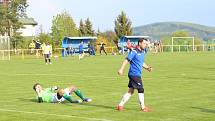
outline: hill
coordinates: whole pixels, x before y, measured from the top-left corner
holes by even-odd
[[[164,36],[170,36],[173,32],[178,31],[186,31],[190,32],[191,37],[192,36],[196,36],[202,38],[204,40],[208,40],[214,38],[215,38],[215,27],[211,27],[203,25],[191,23],[181,22],[158,22],[160,23],[155,23],[142,26],[134,27],[134,35],[146,35],[150,36],[155,39],[160,39]]]

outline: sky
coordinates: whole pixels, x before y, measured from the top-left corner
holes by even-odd
[[[160,22],[172,21],[183,22],[190,22],[210,26],[215,26],[215,18],[214,13],[215,9],[214,4],[215,6],[215,0],[28,0],[29,7],[27,9],[27,15],[35,19],[38,23],[38,25],[42,25],[45,32],[50,32],[51,24],[53,17],[65,10],[69,12],[78,28],[81,19],[85,20],[89,17],[93,25],[93,29],[97,31],[98,29],[101,31],[114,30],[114,21],[121,12],[124,11],[129,19],[132,21],[132,25],[133,27]]]

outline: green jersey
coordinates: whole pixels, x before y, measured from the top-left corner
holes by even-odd
[[[38,97],[41,97],[43,101],[44,102],[48,102],[48,103],[52,102],[53,97],[55,93],[53,89],[52,91],[52,88],[46,88],[42,90],[38,95]]]

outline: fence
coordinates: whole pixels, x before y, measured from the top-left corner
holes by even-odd
[[[6,53],[9,51],[10,53],[10,59],[24,59],[43,58],[43,56],[42,49],[12,49],[14,50],[0,50],[0,54],[1,52],[3,56],[5,52]],[[52,55],[57,57],[61,56],[62,49],[60,48],[58,48],[54,50]]]
[[[158,47],[159,51],[162,52],[189,52],[204,51],[215,51],[215,45],[193,45],[195,46],[191,45],[160,45],[162,46]]]
[[[201,51],[199,52],[209,51],[214,52],[215,50],[215,45],[196,45],[195,44],[194,49],[192,45],[162,45],[159,47],[150,47],[150,52],[172,52],[172,46],[173,48],[173,52],[192,52]],[[43,58],[42,49],[15,49],[11,50],[0,50],[1,55],[3,55],[2,57],[3,59],[1,60],[4,60],[4,55],[10,53],[10,58],[13,59],[22,59],[39,58]],[[62,56],[62,52],[63,48],[54,48],[52,56],[55,57],[60,57]],[[118,47],[105,47],[106,52],[109,53],[113,54],[114,53],[118,54],[119,52],[117,48]],[[96,53],[99,54],[99,50],[97,47]]]

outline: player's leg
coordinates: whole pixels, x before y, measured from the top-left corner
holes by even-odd
[[[108,54],[106,52],[104,48],[103,50],[106,55]]]
[[[53,64],[51,62],[51,54],[48,54],[48,58],[49,64]]]
[[[138,97],[141,109],[142,111],[145,107],[144,98],[144,88],[140,88],[139,90],[138,88]]]
[[[84,58],[85,54],[83,50],[81,57],[82,58]]]
[[[45,62],[47,65],[47,54],[44,54]]]
[[[133,95],[134,91],[134,87],[133,80],[129,75],[129,79],[128,88],[129,86],[128,92],[125,93],[122,98],[120,102],[117,107],[117,110],[121,111],[122,109],[123,111],[123,107],[126,102],[130,99],[131,95]]]
[[[64,89],[59,89],[56,96],[57,98],[58,99],[54,99],[58,102],[62,102],[66,100],[72,103],[79,103],[82,101],[78,100],[74,100],[67,89],[68,88]]]
[[[119,110],[123,110],[123,107],[126,102],[130,99],[131,95],[133,95],[134,91],[134,89],[133,88],[129,88],[128,91],[129,92],[127,92],[123,95],[121,100],[119,104],[118,105],[117,109]]]
[[[79,52],[79,61],[81,58],[81,54]]]
[[[73,92],[84,101],[86,102],[90,102],[93,100],[89,98],[86,98],[80,89],[79,89],[75,86],[71,86],[69,87],[68,87],[70,94]]]
[[[140,88],[139,90],[138,88],[138,97],[140,105],[141,110],[144,112],[149,112],[152,110],[150,109],[149,108],[145,106],[144,97],[144,88]]]
[[[139,77],[135,77],[134,79],[133,77],[135,87],[138,91],[138,98],[141,110],[145,112],[149,112],[150,111],[149,108],[148,109],[145,105],[144,92],[144,90],[142,82],[142,79]]]
[[[83,57],[83,52],[81,50],[79,53],[79,59],[80,61]]]
[[[102,48],[100,48],[100,56],[102,53]]]

